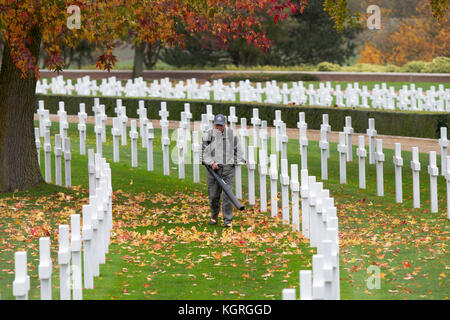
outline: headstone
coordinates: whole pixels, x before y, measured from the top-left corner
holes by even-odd
[[[253,145],[256,149],[257,148],[260,146],[259,137],[259,127],[261,124],[261,120],[259,117],[259,109],[255,108],[253,108],[253,117],[251,118],[251,122],[253,125]]]
[[[104,106],[103,104],[99,106],[100,110],[99,115],[101,123],[101,140],[104,144],[106,141],[106,126],[107,116],[105,112],[105,104]]]
[[[169,151],[170,141],[168,131],[168,123],[166,120],[165,122],[161,122],[161,126],[162,134],[161,140],[163,152],[163,169],[164,175],[169,175]]]
[[[375,158],[376,165],[377,183],[377,195],[380,196],[384,196],[384,184],[383,163],[385,159],[382,146],[382,140],[380,139],[376,139],[376,152],[374,156]]]
[[[418,147],[413,147],[412,150],[412,159],[411,164],[413,180],[413,207],[416,208],[420,208],[420,174],[421,166],[419,160],[419,151]]]
[[[294,288],[290,288],[288,289],[283,289],[282,292],[282,300],[296,300],[296,289]]]
[[[17,300],[28,300],[28,293],[30,289],[30,276],[28,276],[27,265],[27,252],[23,251],[18,251],[20,252],[15,252],[15,278],[13,282],[13,296],[15,296]]]
[[[152,171],[154,170],[153,151],[154,129],[152,123],[153,122],[148,122],[146,126],[147,134],[146,132],[147,144],[146,142],[147,150],[147,167],[148,171]]]
[[[111,130],[111,131],[113,138],[113,161],[116,163],[120,161],[119,150],[120,152],[119,143],[119,137],[121,136],[120,127],[120,120],[118,117],[114,117],[113,120],[113,126]]]
[[[88,149],[88,164],[89,184],[89,195],[91,196],[95,195],[95,169],[94,150],[92,149]]]
[[[177,139],[178,159],[178,171],[179,179],[184,179],[185,177],[185,160],[184,162],[185,152],[184,148],[185,146],[184,136],[184,132],[183,128],[178,128],[177,131],[178,134]]]
[[[126,107],[124,106],[122,106],[120,110],[121,110],[120,117],[121,126],[120,126],[122,130],[122,137],[121,142],[122,146],[126,146],[127,144],[127,126],[128,118],[126,115]]]
[[[133,167],[137,167],[138,165],[138,159],[137,146],[138,134],[136,126],[136,120],[131,120],[131,128],[130,132],[131,146],[131,166]]]
[[[52,262],[50,252],[50,237],[43,237],[39,239],[39,252],[40,258],[38,271],[40,282],[40,296],[41,300],[52,300],[52,287],[51,283],[52,267]]]
[[[106,225],[105,220],[104,193],[105,191],[99,182],[96,187],[95,204],[95,209],[97,213],[97,217],[96,218],[98,222],[97,229],[96,248],[97,246],[96,255],[98,260],[98,264],[105,264],[105,246],[104,242],[105,236],[105,227]]]
[[[431,213],[437,213],[438,211],[438,197],[437,182],[437,178],[439,174],[439,170],[437,166],[436,165],[436,152],[434,151],[430,151],[429,156],[429,161],[428,172],[430,176],[430,199]]]
[[[277,161],[277,157],[275,154],[271,154],[270,157],[270,168],[269,172],[271,185],[271,215],[272,217],[276,217],[278,213],[278,195],[277,188],[278,176]]]
[[[312,271],[310,270],[301,270],[299,274],[300,284],[300,300],[312,300]]]
[[[55,157],[55,184],[59,186],[62,186],[62,169],[61,164],[62,152],[62,148],[61,135],[59,134],[55,134],[55,145],[54,149]]]
[[[59,111],[57,112],[59,119],[59,129],[62,141],[62,148],[64,149],[65,138],[67,137],[67,133],[69,125],[68,126],[67,117],[67,113],[64,109],[64,103],[65,102],[61,101],[59,103]]]
[[[268,143],[269,137],[267,125],[267,121],[266,120],[262,120],[264,121],[261,121],[261,127],[259,131],[259,136],[261,143],[261,148],[265,150],[265,153],[267,156],[268,152]],[[256,159],[255,160],[257,163]],[[272,141],[273,143],[273,140]]]
[[[191,141],[191,127],[190,122],[192,118],[192,114],[190,111],[190,105],[189,103],[185,103],[184,106],[185,119],[186,125],[184,126],[185,130],[185,141]]]
[[[255,154],[255,150],[253,146],[249,146],[248,155],[248,161],[247,165],[248,171],[248,200],[250,205],[255,205],[255,171],[256,167]]]
[[[70,257],[69,234],[69,225],[59,225],[59,240],[58,263],[60,266],[60,300],[71,300],[71,293],[70,286],[71,282],[70,275]]]
[[[301,194],[302,220],[301,218],[302,224],[302,233],[305,238],[309,239],[310,237],[309,213],[309,194],[310,196],[309,181],[308,170],[306,169],[302,169],[301,172]]]
[[[279,152],[281,147],[280,141],[281,129],[281,125],[283,122],[281,118],[281,110],[276,110],[275,113],[275,120],[273,121],[273,125],[274,125],[276,129],[275,140],[276,151]]]
[[[70,140],[69,138],[65,138],[64,149],[65,171],[65,187],[71,187],[71,157]]]
[[[283,122],[281,125],[280,130],[280,134],[281,152],[281,159],[287,159],[287,145],[289,140],[288,136],[286,132],[286,124]]]
[[[321,150],[321,179],[324,180],[328,180],[328,158],[329,144],[327,136],[327,131],[325,130],[320,130],[320,135],[319,146]]]
[[[307,160],[307,148],[308,144],[307,133],[306,134],[307,127],[303,125],[301,125],[299,131],[300,131],[299,142],[300,146],[301,164],[301,168],[304,169],[308,169]]]
[[[103,132],[102,125],[102,121],[100,113],[95,116],[95,124],[94,131],[96,135],[96,153],[102,155],[102,130]]]
[[[35,142],[37,153],[37,157],[39,166],[40,168],[40,146],[41,148],[40,135],[39,128],[35,128]]]
[[[375,137],[377,136],[377,132],[375,129],[375,120],[372,118],[370,118],[369,121],[369,129],[367,129],[367,134],[369,138],[369,164],[374,164],[375,162],[375,156],[374,158],[375,150]]]
[[[331,126],[329,125],[329,121],[328,114],[323,114],[322,117],[323,121],[320,128],[321,134],[321,138],[322,136],[322,131],[323,133],[323,139],[324,141],[326,140],[329,144],[329,132],[331,132]],[[330,150],[328,146],[327,152],[327,156],[329,159],[330,155]]]
[[[237,199],[242,199],[242,165],[240,164],[236,164],[234,168],[235,170],[235,195]]]
[[[450,219],[450,156],[447,156],[446,160],[447,164],[447,171],[445,175],[446,184],[447,190],[447,219]]]
[[[51,147],[50,136],[50,132],[47,128],[45,131],[44,140],[45,164],[45,182],[47,183],[51,183],[52,181],[51,168]]]
[[[266,176],[268,175],[267,160],[267,155],[266,150],[260,148],[259,153],[259,164],[258,168],[260,180],[260,208],[261,212],[267,212],[267,197]]]
[[[73,300],[82,300],[82,268],[81,245],[80,222],[80,214],[72,214],[71,217],[71,238],[70,247],[72,254],[72,282]]]
[[[315,254],[317,255],[313,255],[312,259],[313,279],[312,289],[313,297],[314,300],[323,300],[325,296],[324,288],[323,269],[324,259],[323,255]]]
[[[82,210],[83,228],[82,226],[83,251],[83,259],[84,287],[87,289],[93,289],[93,276],[92,263],[93,265],[92,248],[93,244],[92,242],[93,238],[93,234],[91,214],[91,205],[90,204],[86,205],[83,205]]]
[[[347,161],[350,162],[352,161],[352,135],[354,131],[351,124],[351,118],[352,117],[349,116],[345,117],[345,123],[344,132],[346,136],[346,142],[348,151],[347,152]]]
[[[85,155],[85,151],[86,133],[86,124],[87,114],[85,111],[85,105],[84,103],[80,103],[80,110],[78,113],[79,122],[78,125],[80,145],[80,153],[81,155]]]
[[[239,134],[242,148],[243,152],[243,156],[246,160],[248,158],[247,155],[248,149],[247,151],[248,141],[248,136],[249,136],[247,128],[247,119],[245,118],[241,118],[241,126],[239,130]]]
[[[308,219],[309,227],[309,234],[310,244],[313,248],[318,246],[317,240],[318,238],[317,228],[317,224],[318,214],[316,213],[320,210],[319,208],[321,204],[321,185],[316,182],[316,177],[312,176],[308,176],[309,195],[308,199],[309,207],[309,215]]]
[[[346,172],[346,159],[348,150],[346,144],[346,137],[344,132],[339,132],[339,143],[337,148],[339,153],[340,173],[340,184],[345,184],[347,183]]]
[[[440,130],[440,135],[439,144],[441,148],[441,164],[442,176],[446,175],[447,169],[447,165],[446,161],[448,153],[449,141],[447,138],[447,127],[441,127]]]
[[[295,227],[297,232],[300,232],[299,202],[299,198],[300,186],[298,178],[298,165],[296,164],[291,164],[291,176],[290,180],[292,211],[292,223],[293,223]]]
[[[138,107],[137,113],[139,116],[140,134],[142,141],[142,148],[146,148],[147,139],[146,138],[146,128],[148,119],[147,118],[147,110],[145,107],[145,101],[143,100],[139,100],[138,105],[139,103],[139,109]]]
[[[361,189],[365,189],[366,187],[366,179],[365,160],[367,156],[367,152],[365,148],[365,137],[363,136],[358,136],[358,146],[357,153],[359,165],[359,188]]]
[[[92,277],[96,277],[100,275],[99,264],[100,260],[99,251],[100,240],[99,233],[99,225],[97,205],[96,201],[95,190],[94,195],[90,195],[89,200],[90,205],[89,207],[91,220],[92,232],[91,249],[90,247],[91,255],[91,267]]]
[[[395,143],[395,153],[393,159],[394,164],[395,168],[395,181],[396,199],[396,203],[402,203],[402,174],[403,160],[401,154],[401,144],[399,143]]]
[[[230,124],[230,128],[235,132],[235,128],[236,124],[238,121],[238,119],[236,115],[236,111],[234,106],[231,106],[230,109],[230,113],[227,119]]]
[[[289,195],[289,182],[288,164],[287,159],[281,159],[281,171],[280,180],[282,195],[282,216],[283,224],[290,224]]]
[[[212,129],[213,127],[214,117],[215,117],[212,110],[212,105],[206,105],[207,111],[207,119],[209,123],[209,129]]]
[[[37,113],[39,117],[39,137],[43,137],[45,133],[44,120],[45,122],[45,115],[44,102],[43,100],[39,100],[38,103],[38,109]]]

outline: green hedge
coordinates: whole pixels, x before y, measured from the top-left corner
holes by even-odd
[[[227,116],[230,106],[236,106],[236,115],[240,118],[246,117],[249,126],[253,113],[253,108],[258,108],[260,118],[268,121],[268,126],[272,126],[275,115],[275,110],[281,110],[283,120],[289,128],[296,128],[300,112],[305,112],[306,120],[310,129],[320,129],[323,114],[329,114],[329,122],[333,131],[342,131],[345,124],[345,116],[351,116],[355,133],[365,133],[368,126],[368,118],[375,118],[375,127],[379,134],[401,136],[432,138],[439,138],[441,126],[450,127],[450,113],[420,113],[367,110],[338,108],[294,106],[264,105],[248,103],[221,103],[205,101],[195,101],[156,99],[144,99],[148,118],[159,120],[160,101],[166,101],[169,113],[169,120],[180,120],[180,114],[184,109],[184,103],[189,102],[191,112],[195,121],[201,120],[201,114],[206,112],[206,105],[213,104],[213,114],[221,113]],[[49,110],[51,114],[57,114],[59,101],[64,101],[67,113],[71,115],[77,115],[79,111],[79,103],[85,103],[87,115],[93,115],[92,109],[94,98],[85,96],[37,95],[37,101],[44,100],[45,108]],[[132,118],[137,118],[138,101],[143,98],[122,98],[122,104],[127,107],[127,117]],[[116,97],[100,97],[100,103],[105,105],[105,111],[108,117],[115,117]],[[36,111],[38,106],[36,101]]]
[[[236,82],[248,80],[252,82],[263,82],[275,80],[278,82],[285,82],[308,81],[319,81],[319,78],[317,76],[310,74],[297,74],[293,73],[291,74],[269,73],[243,73],[221,74],[213,75],[210,79],[221,79],[225,82]]]

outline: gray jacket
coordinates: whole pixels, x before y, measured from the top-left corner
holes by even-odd
[[[233,130],[226,127],[223,133],[218,132],[216,129],[210,129],[203,135],[202,150],[200,157],[200,162],[210,166],[215,162],[218,164],[227,165],[245,164],[246,162],[243,156],[242,148],[240,144],[238,136],[234,134]]]

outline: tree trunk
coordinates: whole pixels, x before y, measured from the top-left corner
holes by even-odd
[[[35,89],[36,91],[36,78],[34,72],[29,72],[26,78],[21,78],[21,72],[13,63],[9,46],[5,42],[0,75],[0,192],[10,192],[16,190],[25,190],[44,182],[43,180],[38,162],[34,134],[34,114],[36,102]],[[29,48],[33,56],[38,60],[39,54],[41,36],[38,30],[33,30],[31,34],[32,38]]]
[[[141,44],[135,46],[135,54],[134,59],[133,70],[132,79],[137,78],[142,76],[143,75],[144,55],[146,45],[145,43],[141,43]]]

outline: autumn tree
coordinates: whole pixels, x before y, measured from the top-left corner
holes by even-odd
[[[63,52],[66,47],[75,48],[82,41],[94,42],[105,51],[97,59],[97,67],[106,70],[113,68],[117,59],[112,53],[117,40],[124,41],[129,38],[134,44],[152,43],[156,40],[169,45],[182,42],[184,37],[176,32],[176,24],[182,24],[190,32],[207,31],[214,35],[219,45],[225,45],[229,39],[240,37],[260,48],[266,48],[270,45],[256,13],[264,11],[271,15],[275,21],[286,19],[288,15],[302,10],[303,1],[283,0],[130,0],[55,1],[50,0],[0,0],[0,32],[5,40],[0,75],[0,192],[28,189],[43,182],[37,159],[37,154],[34,144],[33,117],[36,105],[35,96],[36,83],[39,76],[38,64],[41,45],[47,56],[46,64],[51,70],[60,71],[64,67]],[[69,29],[67,9],[73,5],[80,9],[81,28]]]
[[[396,27],[388,26],[391,30],[385,30],[375,31],[374,37],[366,41],[360,53],[360,62],[364,63],[383,64],[390,63],[398,65],[402,65],[408,62],[418,60],[425,61],[429,61],[438,56],[448,56],[450,49],[450,15],[448,11],[439,20],[433,16],[429,1],[422,0],[418,2],[416,9],[416,14],[410,17],[402,19]]]

